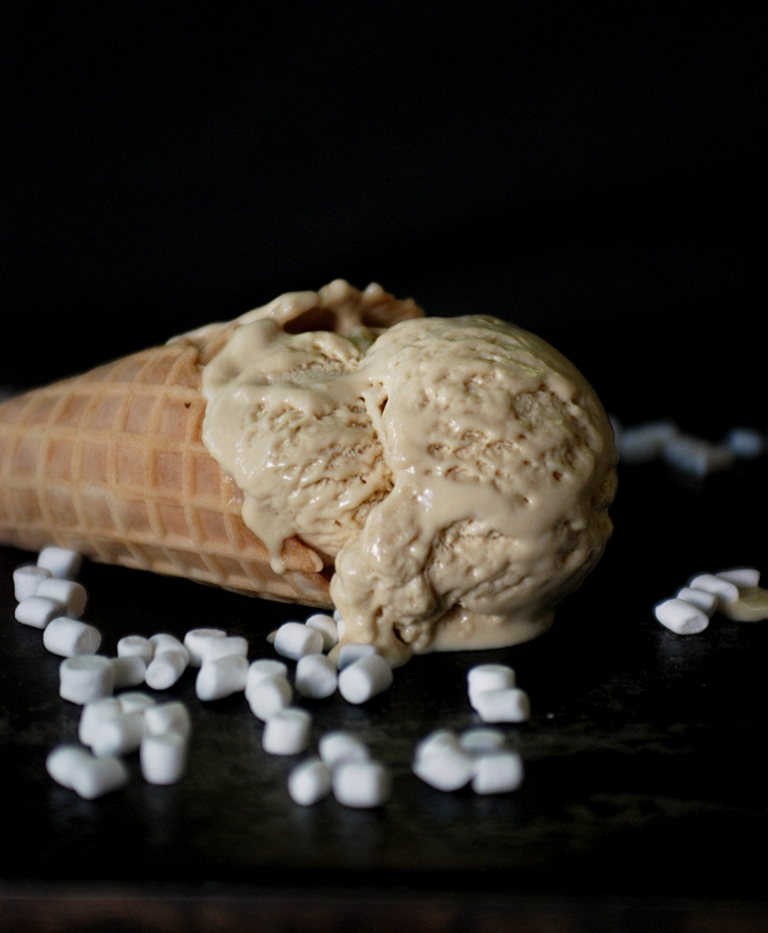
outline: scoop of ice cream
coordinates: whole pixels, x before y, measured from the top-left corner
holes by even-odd
[[[244,491],[243,520],[266,544],[279,571],[282,543],[293,534],[336,559],[331,593],[345,620],[342,642],[373,643],[396,664],[415,652],[501,646],[525,640],[550,627],[555,605],[580,582],[599,559],[612,528],[607,512],[615,491],[615,454],[609,422],[593,391],[571,363],[541,339],[492,317],[406,319],[383,331],[352,324],[344,334],[324,330],[290,334],[273,315],[257,315],[239,325],[203,373],[208,406],[204,430],[205,445]]]

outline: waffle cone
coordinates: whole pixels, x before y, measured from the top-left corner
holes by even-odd
[[[200,390],[203,355],[198,347],[183,341],[139,352],[76,377],[15,397],[0,405],[0,543],[38,551],[50,543],[68,547],[101,562],[178,576],[270,599],[327,607],[332,605],[328,594],[332,562],[293,537],[286,542],[282,556],[287,571],[279,575],[270,568],[268,548],[244,525],[241,516],[242,493],[205,448],[201,435],[206,402]]]

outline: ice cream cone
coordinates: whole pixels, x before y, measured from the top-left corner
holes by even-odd
[[[13,398],[0,405],[0,543],[37,551],[50,543],[72,548],[97,561],[179,576],[275,600],[330,607],[329,582],[333,562],[293,537],[286,542],[282,556],[286,570],[282,575],[271,570],[267,548],[242,522],[240,490],[207,451],[200,437],[206,402],[199,388],[205,348],[182,341],[140,352],[81,375]]]

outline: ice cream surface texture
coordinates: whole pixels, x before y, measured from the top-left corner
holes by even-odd
[[[593,390],[570,362],[540,338],[493,317],[422,318],[414,305],[400,306],[394,326],[383,329],[365,309],[394,301],[374,285],[361,293],[339,280],[319,292],[293,293],[241,318],[221,337],[203,371],[202,390],[207,402],[202,438],[209,452],[243,492],[242,520],[269,549],[273,571],[283,571],[283,543],[294,536],[320,554],[336,561],[330,592],[344,619],[342,642],[372,643],[395,664],[416,653],[506,646],[534,637],[551,626],[555,605],[579,584],[600,558],[612,528],[607,510],[614,497],[616,456],[610,424]],[[183,339],[210,341],[211,331],[204,329]],[[330,313],[333,325],[304,329]]]

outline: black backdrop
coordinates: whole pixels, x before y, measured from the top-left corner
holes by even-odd
[[[24,385],[58,378],[215,319],[235,316],[285,290],[317,287],[338,276],[361,286],[374,279],[400,296],[411,295],[431,314],[495,313],[541,333],[579,363],[615,413],[628,422],[667,414],[712,437],[733,421],[763,424],[760,370],[765,299],[762,176],[764,172],[765,18],[756,5],[715,3],[642,4],[530,2],[319,4],[290,1],[236,4],[3,4],[2,11],[3,284],[0,383]]]

